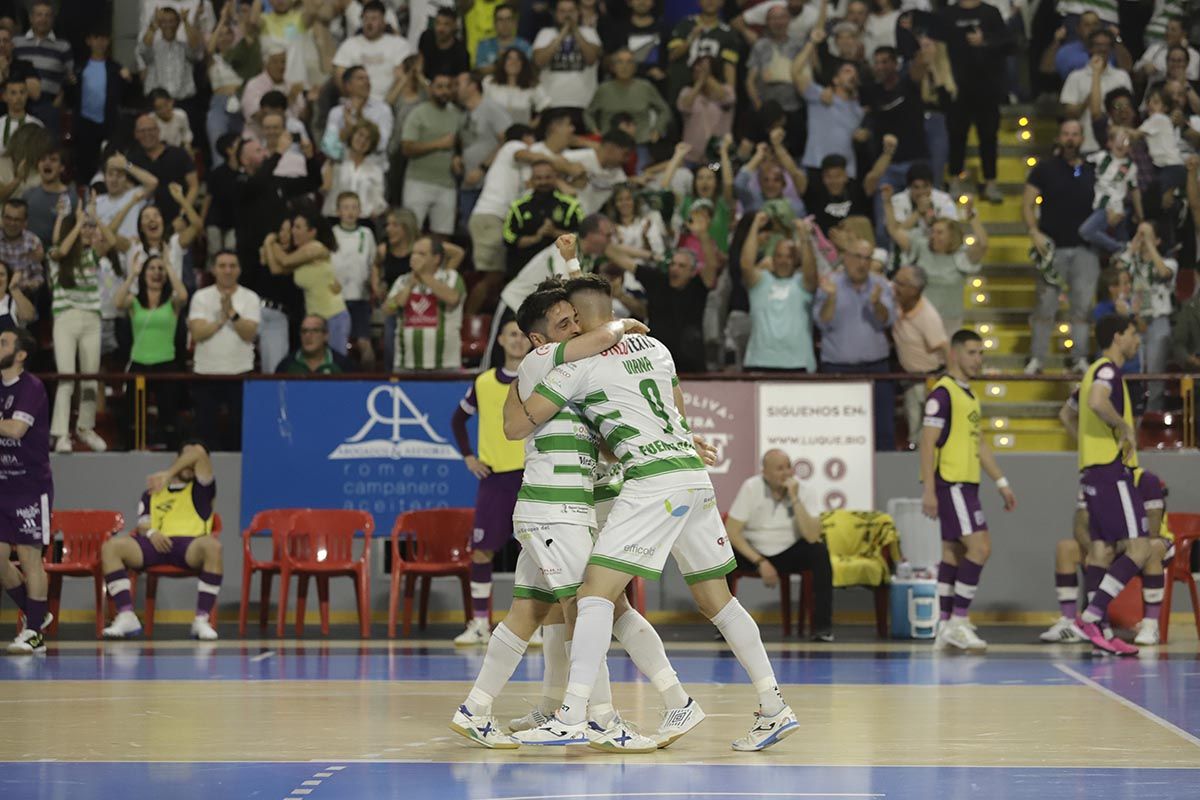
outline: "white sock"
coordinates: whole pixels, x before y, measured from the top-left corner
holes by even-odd
[[[590,596],[579,599],[578,612],[571,651],[571,668],[565,697],[558,713],[559,720],[568,724],[579,724],[586,720],[588,702],[598,677],[611,641],[613,620],[614,603],[602,597]]]
[[[662,698],[667,708],[681,708],[687,704],[689,697],[682,687],[666,655],[664,645],[659,635],[649,622],[631,607],[614,623],[613,634],[625,649],[639,671],[649,679]]]
[[[538,709],[547,716],[552,715],[562,702],[565,691],[569,669],[569,652],[566,637],[566,624],[557,624],[543,625],[543,643],[544,673],[542,689],[542,698]]]
[[[785,705],[780,693],[756,623],[740,604],[735,597],[711,619],[721,633],[737,659],[748,674],[759,697],[763,713],[768,716],[776,715]]]
[[[606,729],[617,714],[613,702],[610,679],[607,664],[607,659],[605,656],[601,662],[596,681],[589,699],[588,708],[588,716]]]
[[[521,639],[501,622],[493,632],[487,648],[485,659],[475,683],[464,704],[472,715],[486,715],[491,713],[492,703],[509,680],[522,658],[527,647],[527,642]]]

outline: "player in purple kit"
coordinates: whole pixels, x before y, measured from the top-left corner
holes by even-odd
[[[941,522],[942,556],[937,580],[942,613],[936,645],[939,649],[950,647],[979,653],[988,647],[969,622],[968,612],[990,552],[990,535],[979,498],[980,469],[992,478],[1003,499],[1006,512],[1015,508],[1016,500],[991,451],[980,435],[981,407],[978,397],[971,392],[969,381],[981,375],[983,359],[983,341],[976,332],[963,329],[952,335],[947,374],[937,381],[926,402],[920,445],[920,473],[924,488],[922,502],[924,514]]]
[[[1080,481],[1088,514],[1091,545],[1088,561],[1092,568],[1087,589],[1092,592],[1095,579],[1100,578],[1087,608],[1076,622],[1081,631],[1097,648],[1121,655],[1137,654],[1137,648],[1109,635],[1102,629],[1109,603],[1144,566],[1153,552],[1144,504],[1132,473],[1138,466],[1131,400],[1121,369],[1125,362],[1136,355],[1141,342],[1135,319],[1124,315],[1109,315],[1096,322],[1095,338],[1103,353],[1086,371],[1077,392],[1064,405],[1059,416],[1067,430],[1074,433],[1078,442]],[[1099,569],[1106,570],[1101,578]]]
[[[7,648],[10,654],[45,653],[43,629],[50,621],[47,614],[48,580],[42,561],[43,547],[49,544],[50,516],[53,498],[53,482],[49,461],[49,402],[43,383],[23,368],[36,347],[34,336],[21,328],[0,333],[0,583],[25,616],[26,627]],[[19,571],[9,560],[14,546],[21,566]]]
[[[528,353],[532,344],[513,319],[502,326],[497,340],[505,355],[504,367],[487,370],[477,376],[452,418],[451,426],[467,467],[480,481],[476,499],[471,571],[472,619],[465,631],[455,638],[454,643],[460,646],[487,644],[491,635],[490,616],[493,558],[513,537],[513,513],[522,481],[524,461],[524,442],[507,440],[503,431],[503,408],[510,386],[516,378],[522,360]],[[467,427],[468,417],[478,415],[478,456],[471,448]]]

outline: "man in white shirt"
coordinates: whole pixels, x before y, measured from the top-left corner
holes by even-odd
[[[768,588],[773,588],[784,575],[811,572],[813,582],[815,611],[812,641],[832,642],[832,570],[828,550],[821,538],[821,523],[818,515],[810,514],[800,496],[799,485],[788,457],[782,450],[773,449],[764,454],[761,474],[747,478],[729,509],[725,525],[740,570],[759,573]]]
[[[546,27],[539,31],[532,44],[534,63],[540,71],[541,87],[549,94],[551,107],[578,110],[577,126],[582,128],[582,110],[589,105],[597,87],[597,64],[602,54],[601,40],[594,28],[580,25],[578,0],[557,0],[555,7],[556,27]]]
[[[255,343],[261,318],[260,298],[256,293],[238,284],[241,272],[237,255],[231,251],[218,252],[212,268],[215,283],[196,292],[192,297],[187,327],[194,342],[194,373],[201,375],[240,375],[254,370]],[[211,449],[240,450],[242,407],[242,383],[234,379],[195,383],[193,392],[197,433]],[[229,421],[226,438],[219,437],[219,413],[222,406],[228,407]]]
[[[352,66],[362,66],[370,77],[371,99],[383,103],[396,78],[396,69],[412,51],[408,41],[397,35],[386,32],[385,8],[380,0],[371,0],[363,5],[361,33],[349,37],[339,47],[333,59],[336,83],[341,87],[345,71]]]
[[[344,100],[330,110],[321,142],[321,150],[332,159],[337,160],[344,158],[347,141],[342,136],[357,120],[366,119],[374,123],[381,133],[375,152],[382,156],[392,135],[395,119],[395,115],[391,106],[373,96],[373,80],[363,66],[351,66],[343,71],[340,81]]]
[[[933,221],[937,219],[957,219],[958,214],[954,199],[946,192],[933,187],[933,171],[926,162],[915,162],[906,172],[906,189],[893,195],[892,205],[895,218],[904,226],[914,213],[918,212],[916,224],[927,233]]]
[[[584,215],[599,213],[609,200],[615,186],[628,180],[624,167],[630,153],[636,149],[636,143],[630,135],[620,130],[605,132],[598,147],[594,149],[584,148],[566,151],[562,156],[568,161],[585,166],[586,174],[572,181],[579,190],[577,194]]]
[[[804,44],[819,21],[821,3],[817,0],[767,0],[748,9],[730,22],[730,27],[737,31],[752,45],[759,35],[751,28],[761,29],[765,27],[768,13],[775,7],[785,7],[791,19],[787,29],[788,38]],[[909,1],[903,6],[907,8],[917,5]]]
[[[1084,138],[1081,152],[1086,155],[1099,150],[1100,146],[1094,135],[1090,110],[1090,101],[1094,77],[1099,74],[1100,94],[1102,98],[1114,89],[1121,87],[1132,90],[1132,83],[1128,72],[1111,65],[1109,59],[1113,44],[1113,34],[1105,28],[1092,32],[1088,42],[1090,58],[1088,65],[1069,74],[1060,93],[1060,101],[1063,105],[1063,113],[1065,117],[1079,120],[1083,128]]]
[[[1164,39],[1148,46],[1142,56],[1134,66],[1134,70],[1148,80],[1167,74],[1167,63],[1171,47],[1183,47],[1187,54],[1186,78],[1190,81],[1200,80],[1200,52],[1188,45],[1182,19],[1171,19],[1166,22]]]

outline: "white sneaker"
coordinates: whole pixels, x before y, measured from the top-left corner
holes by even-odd
[[[588,747],[605,752],[616,753],[654,753],[659,747],[656,741],[639,733],[617,715],[612,720],[606,728],[593,721],[588,721]]]
[[[760,751],[772,746],[788,736],[798,731],[798,722],[796,716],[789,706],[785,705],[775,716],[768,717],[759,712],[755,712],[755,723],[746,736],[736,740],[731,745],[732,749],[739,751]]]
[[[105,452],[107,449],[107,444],[104,439],[97,434],[94,430],[77,430],[76,434],[81,442],[94,452]]]
[[[1024,374],[1030,376],[1041,373],[1043,366],[1041,361],[1035,357],[1031,357],[1024,367]]]
[[[1039,636],[1041,641],[1049,643],[1074,643],[1086,641],[1086,637],[1077,629],[1074,618],[1060,617],[1051,627]]]
[[[56,442],[54,449],[56,453],[72,453],[74,449],[70,435],[59,436]]]
[[[218,633],[210,623],[208,617],[196,617],[191,626],[191,637],[203,641],[213,641],[218,639]]]
[[[665,709],[659,726],[652,738],[657,742],[659,748],[665,748],[697,726],[706,716],[695,699],[689,698],[688,703],[682,708]]]
[[[493,749],[516,749],[520,746],[515,740],[501,731],[493,716],[472,715],[463,704],[456,711],[449,726],[451,730],[486,748]]]
[[[142,631],[142,627],[134,611],[124,611],[117,614],[112,623],[102,631],[104,638],[117,639],[140,635]]]
[[[45,638],[41,632],[30,629],[24,629],[7,647],[8,654],[21,655],[40,654],[46,652]]]
[[[549,721],[550,717],[546,716],[539,708],[533,708],[528,714],[521,718],[511,720],[508,727],[510,733],[514,733],[531,729],[542,725]]]
[[[487,618],[472,618],[464,631],[453,640],[455,646],[465,646],[486,645],[491,637],[491,631]]]
[[[965,619],[960,617],[952,617],[943,627],[938,636],[939,645],[943,648],[950,647],[967,652],[981,653],[986,651],[987,643],[979,637]]]
[[[586,720],[576,724],[570,724],[559,721],[556,717],[551,717],[547,722],[537,727],[515,733],[512,738],[521,744],[547,746],[578,745],[589,744],[587,733],[589,724]]]
[[[1160,641],[1159,624],[1157,620],[1147,618],[1140,621],[1137,627],[1137,633],[1134,640],[1135,644],[1141,646],[1153,646],[1158,645]]]
[[[543,647],[543,632],[542,627],[538,627],[531,637],[528,643],[528,647],[538,648]]]

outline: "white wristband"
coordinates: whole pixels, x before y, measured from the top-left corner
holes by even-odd
[[[566,268],[569,273],[578,272],[582,272],[578,258],[573,258],[566,261]]]
[[[1009,487],[1009,482],[1007,478],[1002,476],[1001,478],[996,481],[996,485],[997,489],[1004,489]]]

